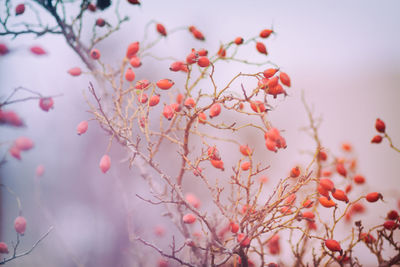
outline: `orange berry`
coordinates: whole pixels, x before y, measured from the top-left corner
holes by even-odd
[[[310,211],[307,211],[302,213],[302,217],[305,218],[313,220],[315,218],[315,214],[314,213]]]
[[[210,115],[209,113],[210,118],[212,118],[218,116],[221,112],[221,105],[218,103],[214,103],[210,108],[210,113],[209,111]]]
[[[210,146],[207,151],[208,155],[209,158],[213,160],[221,160],[221,159],[218,149],[214,146]]]
[[[206,122],[206,120],[207,118],[205,113],[202,112],[198,114],[198,119],[199,123],[205,124]]]
[[[209,55],[208,54],[208,51],[205,49],[201,49],[197,51],[198,55],[202,57],[205,56]]]
[[[290,172],[290,177],[295,178],[299,177],[300,173],[300,168],[297,166],[296,166],[292,168]]]
[[[81,75],[82,72],[80,68],[79,67],[75,67],[70,69],[69,68],[68,73],[72,76],[77,76]]]
[[[280,69],[270,68],[268,69],[266,69],[263,73],[264,77],[266,78],[270,78],[276,74],[276,72]]]
[[[130,59],[135,56],[136,56],[136,55],[139,50],[139,42],[133,42],[135,43],[131,43],[128,47],[127,49],[126,56],[129,60]]]
[[[355,175],[353,179],[356,184],[364,184],[365,182],[365,177],[361,175],[357,174],[359,175]]]
[[[166,119],[171,120],[173,118],[174,114],[174,108],[173,110],[172,105],[165,105],[163,111],[163,115]]]
[[[259,113],[265,112],[266,110],[266,109],[263,102],[258,100],[250,102],[250,105],[253,111]]]
[[[303,202],[303,207],[305,208],[309,208],[313,206],[313,201],[312,201],[308,199]]]
[[[219,57],[224,58],[226,55],[226,51],[222,45],[221,45],[219,49],[217,54],[218,54]]]
[[[385,123],[381,120],[378,118],[376,120],[375,127],[378,132],[385,133]]]
[[[243,44],[244,39],[242,37],[239,37],[235,38],[234,42],[236,45],[240,45]]]
[[[133,70],[131,70],[133,69],[129,67],[125,73],[125,79],[130,82],[132,82],[135,78],[135,74]]]
[[[184,103],[184,106],[188,108],[188,109],[193,108],[194,108],[196,104],[194,99],[190,97],[186,99]]]
[[[241,169],[244,171],[246,171],[250,169],[251,165],[251,163],[249,162],[243,162],[241,165]]]
[[[208,67],[210,65],[210,61],[209,60],[206,56],[202,56],[201,58],[200,56],[197,62],[197,64],[201,67]]]
[[[273,77],[267,81],[267,85],[269,89],[270,88],[274,87],[278,85],[279,78],[276,76]]]
[[[162,79],[160,80],[159,80],[156,84],[159,88],[163,90],[167,90],[171,88],[174,84],[174,82],[172,80],[168,79]]]
[[[323,206],[328,208],[336,206],[336,203],[331,199],[326,198],[328,197],[323,196],[322,195],[319,199],[320,204]]]
[[[194,216],[192,213],[189,213],[183,216],[183,222],[186,224],[193,224],[196,220],[195,214]]]
[[[167,36],[167,33],[165,28],[164,25],[163,25],[159,23],[156,24],[156,29],[158,33],[159,33],[163,36]]]
[[[136,82],[135,87],[135,89],[143,90],[146,89],[150,86],[150,82],[149,81],[144,79],[145,80],[140,80]]]
[[[223,161],[219,160],[213,160],[212,158],[211,163],[215,168],[220,169],[223,171],[224,171],[224,166]]]
[[[252,150],[246,145],[241,145],[239,149],[240,149],[241,154],[245,156],[250,156],[252,154]]]
[[[349,202],[349,200],[345,192],[341,190],[337,189],[336,188],[332,194],[333,197],[338,200],[343,201],[347,203]]]
[[[139,57],[134,56],[132,57],[131,57],[130,61],[130,65],[135,68],[137,68],[141,66],[142,65],[141,61]]]
[[[336,251],[341,252],[342,250],[340,244],[340,243],[335,240],[329,239],[330,240],[325,240],[325,246],[330,250],[334,252]]]
[[[286,73],[281,71],[280,74],[280,79],[282,83],[283,84],[288,87],[292,86],[291,85],[291,81],[290,78]]]
[[[273,32],[273,30],[269,29],[265,29],[261,31],[259,35],[261,38],[268,38]]]
[[[375,202],[379,200],[379,199],[383,199],[383,197],[380,193],[376,192],[373,192],[366,195],[366,200],[369,202]]]
[[[256,43],[256,48],[258,52],[262,54],[266,54],[266,55],[268,54],[267,51],[266,47],[263,43],[259,42]]]
[[[329,191],[325,189],[325,188],[320,185],[318,185],[317,190],[319,193],[319,194],[328,198],[329,198]]]
[[[337,163],[336,166],[336,171],[341,175],[345,177],[347,176],[347,172],[345,168],[343,163]]]
[[[332,191],[334,188],[334,184],[330,179],[326,178],[321,178],[323,179],[320,179],[319,183],[324,189],[328,191]]]

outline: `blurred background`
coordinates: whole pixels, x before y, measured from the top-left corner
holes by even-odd
[[[380,146],[369,143],[375,133],[374,124],[377,117],[385,121],[388,133],[396,144],[400,145],[399,103],[400,99],[400,22],[398,1],[301,1],[226,1],[143,1],[140,7],[130,5],[125,1],[121,1],[121,16],[128,15],[130,20],[97,47],[101,51],[103,60],[116,66],[125,53],[128,44],[143,38],[145,25],[152,20],[163,23],[168,30],[176,27],[194,25],[207,37],[205,42],[196,41],[188,32],[180,32],[162,41],[153,50],[155,55],[185,58],[191,48],[207,48],[212,54],[217,51],[221,42],[225,43],[240,35],[245,39],[258,35],[261,29],[273,27],[276,33],[265,42],[269,52],[268,59],[280,66],[292,78],[292,87],[288,91],[289,96],[273,102],[274,111],[268,116],[276,128],[283,129],[289,148],[276,154],[265,152],[265,161],[272,166],[267,173],[271,187],[296,164],[306,165],[311,159],[304,151],[315,149],[314,141],[300,129],[308,124],[307,115],[301,100],[302,90],[315,115],[322,118],[320,133],[322,143],[331,153],[339,155],[341,144],[346,141],[353,145],[360,172],[366,177],[368,184],[363,190],[385,192],[385,212],[378,216],[371,210],[366,221],[372,225],[380,223],[388,210],[396,207],[399,187],[400,155],[390,148],[386,140]],[[8,109],[15,110],[23,119],[27,127],[17,129],[2,126],[0,130],[1,155],[7,154],[7,163],[0,168],[1,182],[14,190],[21,198],[24,216],[28,222],[27,231],[20,246],[21,251],[28,249],[52,225],[56,228],[30,255],[10,262],[7,266],[129,266],[129,256],[139,260],[147,254],[132,252],[126,230],[126,221],[133,220],[135,232],[167,248],[176,229],[168,219],[160,216],[162,209],[137,200],[135,194],[148,195],[146,186],[135,169],[128,170],[125,152],[115,143],[111,149],[112,167],[105,176],[98,168],[98,162],[107,149],[108,138],[95,121],[89,121],[89,131],[83,136],[76,136],[76,126],[80,121],[91,119],[84,96],[89,82],[95,80],[89,75],[71,77],[66,70],[78,66],[86,70],[79,58],[66,44],[62,37],[47,35],[37,39],[27,35],[15,39],[1,37],[0,41],[10,48],[10,53],[0,57],[0,97],[6,97],[15,87],[22,86],[47,95],[63,94],[55,99],[54,109],[47,112],[41,111],[36,100],[11,105]],[[15,238],[13,222],[18,213],[15,199],[3,189],[1,195],[0,240],[8,243]],[[155,81],[168,76],[175,80],[178,88],[183,76],[168,71],[169,61],[161,61],[145,58],[136,76]],[[266,68],[221,62],[216,73],[221,86],[239,72],[259,72]],[[8,149],[14,139],[20,136],[27,136],[35,142],[35,148],[23,154],[21,162],[9,156]],[[114,24],[115,18],[114,6],[105,11],[89,14],[85,22],[91,26],[99,16]],[[241,52],[240,56],[258,62],[266,60],[250,45]],[[28,51],[31,45],[40,45],[49,53],[38,58]],[[160,240],[154,234],[154,228],[160,225],[167,229],[167,235]],[[43,177],[35,177],[35,170],[40,163],[46,168]],[[373,257],[365,254],[362,260],[367,266],[373,266]],[[27,12],[14,23],[34,18],[34,14]],[[196,191],[198,185],[185,182],[186,191]],[[84,33],[84,38],[90,40],[91,30],[90,26]],[[240,140],[252,140],[252,133],[246,133]],[[159,258],[142,259],[151,265]],[[264,149],[263,142],[252,144],[257,148]],[[283,246],[283,253],[288,253],[290,249]],[[43,20],[50,19],[43,13]]]

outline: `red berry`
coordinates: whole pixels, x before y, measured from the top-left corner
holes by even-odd
[[[9,53],[9,49],[8,48],[4,43],[0,43],[0,54],[1,56],[3,55],[7,55],[5,54]]]
[[[304,208],[308,208],[312,207],[313,203],[314,202],[309,199],[308,199],[303,202],[303,206]]]
[[[246,171],[250,169],[251,165],[251,163],[249,162],[243,162],[241,165],[241,169],[244,171]]]
[[[237,233],[239,230],[239,225],[235,223],[231,222],[229,226],[230,226],[230,231],[233,233]]]
[[[91,3],[89,3],[87,8],[88,8],[89,11],[94,12],[95,12],[97,8],[95,4]]]
[[[199,123],[205,124],[206,120],[206,118],[207,118],[205,113],[202,112],[198,114],[198,117]]]
[[[126,56],[129,60],[130,59],[134,56],[136,55],[139,50],[139,42],[134,42],[130,44],[127,49]]]
[[[106,23],[104,19],[102,18],[98,18],[96,21],[96,25],[100,27],[104,27]]]
[[[236,39],[235,37],[234,43],[237,45],[241,45],[243,43],[244,39],[241,37],[237,37]]]
[[[396,222],[392,220],[387,220],[389,221],[385,221],[385,223],[383,225],[385,229],[389,230],[393,230],[399,226]]]
[[[334,184],[330,179],[326,178],[322,178],[321,180],[320,178],[320,183],[319,183],[324,189],[328,191],[332,191],[334,188]]]
[[[169,69],[172,71],[176,72],[182,70],[182,68],[185,64],[184,62],[180,61],[175,61],[177,62],[173,62],[170,66]]]
[[[237,236],[237,240],[241,247],[248,247],[250,244],[251,240],[243,233],[239,233]]]
[[[327,160],[327,156],[326,152],[322,151],[319,151],[318,156],[319,160],[323,161]]]
[[[164,25],[163,25],[159,23],[157,25],[156,23],[156,28],[157,32],[161,34],[163,36],[167,36],[167,33],[165,28]]]
[[[185,196],[186,201],[191,205],[196,208],[199,208],[200,206],[200,200],[192,193],[187,193]]]
[[[256,48],[258,52],[262,54],[266,54],[266,55],[268,54],[267,51],[266,47],[263,43],[259,42],[256,43]]]
[[[207,67],[211,64],[210,63],[209,59],[205,56],[201,57],[200,57],[197,62],[197,64],[201,67]]]
[[[102,172],[105,173],[110,169],[111,165],[111,159],[109,155],[105,154],[105,156],[104,154],[100,161],[99,166]]]
[[[19,160],[21,160],[21,156],[20,154],[21,150],[17,147],[14,145],[10,147],[9,150],[10,155],[15,158]]]
[[[35,146],[34,145],[33,141],[29,138],[21,136],[22,137],[17,138],[14,142],[14,146],[16,146],[19,150],[26,151],[31,149]]]
[[[21,216],[19,216],[15,219],[14,223],[14,227],[17,233],[22,234],[24,234],[26,229],[26,223],[27,223],[25,218]]]
[[[226,55],[226,49],[221,45],[217,53],[220,58],[224,58]]]
[[[267,81],[267,84],[268,88],[272,88],[278,85],[279,78],[276,76],[273,77]]]
[[[346,177],[347,173],[347,172],[345,168],[343,163],[337,163],[336,166],[336,171],[341,175],[345,177]]]
[[[265,29],[261,31],[259,35],[261,38],[268,38],[273,32],[273,30],[269,29]]]
[[[72,76],[77,76],[81,75],[82,72],[80,68],[79,67],[75,67],[70,69],[69,68],[68,73]]]
[[[16,15],[20,15],[24,13],[25,9],[25,5],[23,4],[18,4],[15,9],[15,13]]]
[[[320,185],[318,185],[317,190],[319,193],[319,194],[328,198],[329,198],[329,191],[325,189],[325,188]]]
[[[323,196],[322,195],[319,199],[320,204],[323,206],[328,208],[336,206],[336,203],[331,199],[326,198],[328,197]]]
[[[392,210],[388,212],[387,217],[389,220],[397,220],[399,217],[399,215],[397,211],[396,210]]]
[[[296,166],[292,168],[290,172],[290,177],[295,178],[299,177],[300,173],[300,168],[297,166]]]
[[[369,202],[375,202],[379,200],[379,199],[383,199],[383,197],[380,193],[376,192],[373,192],[366,195],[366,200]]]
[[[208,55],[208,51],[205,49],[201,49],[197,51],[198,55],[202,57],[203,56],[207,56]]]
[[[263,73],[264,77],[266,78],[270,78],[276,74],[276,72],[280,69],[270,68],[268,69],[266,69]]]
[[[332,194],[333,197],[338,200],[343,201],[347,203],[349,202],[349,200],[345,192],[341,190],[337,189],[336,188]]]
[[[97,49],[93,49],[90,51],[90,55],[92,59],[97,60],[99,59],[101,55],[99,50]]]
[[[48,112],[49,110],[53,108],[54,102],[52,98],[50,97],[43,97],[45,98],[40,98],[39,103],[40,108],[44,111]]]
[[[160,99],[160,96],[158,95],[152,95],[154,96],[150,97],[149,104],[149,106],[155,106],[159,103]]]
[[[128,2],[129,3],[133,5],[140,5],[141,4],[139,0],[127,0]]]
[[[361,175],[357,174],[359,175],[355,175],[353,179],[356,184],[364,184],[365,182],[365,177]]]
[[[77,133],[78,135],[82,135],[82,134],[86,133],[86,132],[88,128],[88,123],[87,121],[83,121],[79,123],[77,127]]]
[[[46,53],[46,52],[42,47],[38,46],[32,46],[30,49],[31,52],[36,55],[45,55]]]
[[[190,213],[189,213],[183,216],[183,222],[186,224],[193,224],[196,220],[196,219],[195,215],[194,215]]]
[[[291,82],[290,78],[286,73],[281,71],[280,74],[280,79],[282,83],[283,84],[289,87],[291,86]]]
[[[377,144],[381,143],[383,138],[381,137],[383,136],[377,135],[372,138],[371,143],[377,143]]]
[[[376,120],[375,127],[378,132],[385,133],[385,123],[381,120],[378,118]]]
[[[202,32],[201,32],[195,28],[193,30],[192,28],[192,33],[195,38],[199,40],[203,40],[201,41],[205,40],[205,38]]]
[[[303,212],[302,215],[303,218],[311,219],[311,220],[315,218],[315,214],[314,213],[310,211],[305,211],[307,212]]]
[[[0,242],[0,252],[1,254],[5,254],[9,253],[8,247],[6,243],[2,242]]]
[[[239,149],[240,149],[241,154],[245,156],[250,156],[252,154],[252,150],[246,145],[241,145]]]
[[[325,246],[330,250],[334,252],[337,251],[342,251],[340,244],[340,243],[335,240],[331,239],[327,240],[325,240]]]
[[[212,118],[218,116],[221,112],[221,105],[218,103],[214,103],[210,108],[210,113],[209,111],[210,115],[209,113],[210,118]]]
[[[149,81],[144,79],[145,80],[140,80],[136,82],[135,87],[136,89],[143,90],[147,89],[150,86],[150,82]]]
[[[186,63],[190,65],[191,64],[192,64],[196,63],[199,56],[197,52],[193,51],[186,57]]]
[[[212,158],[211,163],[215,168],[220,169],[223,171],[224,171],[224,165],[223,161],[219,160],[215,160],[213,159]]]
[[[190,97],[186,99],[184,103],[185,104],[183,105],[189,109],[194,108],[196,104],[194,99]]]
[[[172,107],[170,106],[172,105],[165,105],[163,111],[163,113],[162,113],[165,118],[169,120],[171,120],[172,119],[174,115],[174,111]]]
[[[129,67],[125,73],[125,79],[130,82],[132,82],[135,78],[135,74],[133,70],[131,70],[133,69]]]
[[[255,100],[257,101],[252,101],[250,104],[251,107],[254,112],[261,113],[266,111],[266,109],[263,102],[261,101]]]
[[[147,94],[143,93],[138,96],[138,101],[143,104],[147,102],[148,98]]]
[[[130,62],[131,66],[135,68],[137,68],[141,66],[142,65],[141,61],[139,57],[133,56],[132,58],[131,56]]]

